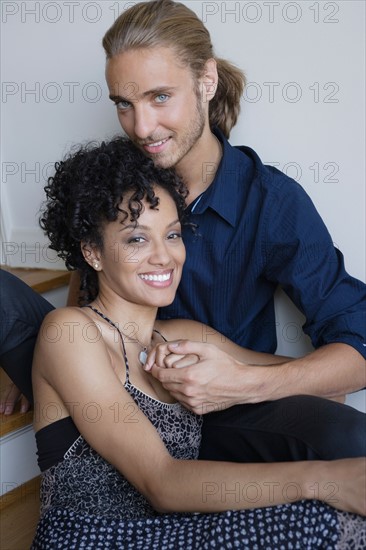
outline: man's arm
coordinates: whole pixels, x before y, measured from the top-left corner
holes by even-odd
[[[325,225],[308,196],[300,186],[294,182],[288,182],[284,179],[283,188],[272,196],[272,204],[267,206],[267,222],[263,244],[265,251],[264,276],[269,280],[281,286],[305,317],[304,331],[310,338],[315,351],[293,362],[292,369],[300,368],[296,376],[291,370],[297,388],[297,381],[304,376],[303,369],[307,368],[311,369],[304,380],[307,388],[315,395],[329,396],[360,389],[365,386],[365,374],[366,342],[365,338],[366,302],[366,285],[346,272],[343,254],[334,246],[332,239]]]
[[[269,379],[263,381],[268,399],[275,399],[289,395],[308,394],[329,398],[342,394],[346,394],[363,389],[366,385],[366,363],[362,355],[349,345],[341,343],[333,343],[324,346],[303,357],[294,360],[290,363],[284,363],[277,368],[276,372],[270,373]]]
[[[365,359],[349,345],[336,343],[325,346],[301,358],[272,365],[262,365],[254,366],[246,364],[234,358],[218,346],[189,341],[181,341],[167,345],[170,352],[179,355],[197,355],[197,363],[181,368],[161,368],[164,364],[163,357],[151,368],[151,372],[175,398],[183,403],[186,407],[195,412],[201,414],[209,410],[206,403],[217,404],[223,409],[239,404],[270,401],[293,395],[306,394],[329,398],[361,389],[366,385]]]

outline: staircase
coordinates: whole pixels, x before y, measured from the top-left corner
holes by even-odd
[[[0,501],[1,518],[0,523],[0,550],[28,550],[34,535],[35,528],[39,517],[39,471],[36,464],[35,445],[32,424],[33,412],[20,413],[19,406],[12,415],[0,415],[1,494]],[[6,269],[21,279],[34,290],[42,295],[57,307],[66,304],[67,289],[70,278],[70,273],[63,270],[11,268],[2,265],[1,269]],[[7,375],[0,368],[0,388],[6,386],[9,382]]]

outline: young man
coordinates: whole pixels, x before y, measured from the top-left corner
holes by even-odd
[[[183,232],[188,257],[174,305],[161,311],[161,318],[194,318],[212,326],[238,343],[256,350],[274,352],[276,345],[273,293],[280,284],[306,316],[305,329],[317,350],[305,357],[274,367],[238,366],[235,361],[223,364],[209,353],[200,356],[194,344],[184,343],[170,350],[187,362],[198,354],[198,364],[178,369],[163,369],[153,365],[151,371],[174,396],[195,412],[221,411],[205,416],[202,456],[238,460],[287,460],[300,458],[353,456],[365,453],[363,415],[351,419],[345,406],[343,419],[328,417],[326,400],[306,403],[293,396],[304,394],[333,398],[365,387],[365,339],[364,335],[365,285],[349,276],[344,269],[342,256],[333,246],[331,238],[310,200],[297,184],[272,167],[265,167],[249,147],[232,148],[226,140],[238,117],[244,82],[243,74],[226,61],[215,58],[208,31],[197,17],[184,5],[167,0],[136,4],[120,16],[105,36],[103,43],[107,55],[106,78],[122,127],[131,140],[162,168],[175,167],[190,189],[187,221],[196,226],[195,232],[189,223]],[[348,421],[354,435],[352,448],[345,442],[337,441],[337,424]],[[209,335],[202,335],[203,341],[209,341]],[[268,444],[263,445],[263,432]]]
[[[238,367],[236,363],[222,364],[207,353],[193,368],[171,369],[152,368],[152,372],[174,396],[191,409],[199,413],[228,408],[238,404],[255,404],[301,394],[309,394],[330,398],[356,390],[365,385],[364,336],[365,286],[345,274],[341,253],[335,250],[329,235],[309,199],[296,183],[274,169],[263,166],[256,154],[248,148],[233,149],[225,139],[236,121],[244,82],[242,74],[227,62],[215,59],[208,32],[196,16],[183,5],[167,0],[137,4],[122,15],[105,35],[103,43],[107,56],[106,76],[112,101],[116,104],[119,120],[128,137],[160,166],[167,168],[174,166],[189,187],[188,221],[198,225],[195,233],[187,226],[184,236],[187,252],[187,261],[177,298],[172,306],[161,311],[161,318],[187,317],[201,320],[243,345],[259,350],[273,352],[276,347],[273,302],[273,292],[279,283],[305,314],[307,319],[305,329],[317,350],[307,356],[274,368]],[[178,354],[198,354],[194,344],[183,343],[173,350]],[[257,410],[262,421],[265,404],[250,410]],[[212,438],[217,441],[217,424]],[[227,411],[226,416],[233,418],[233,411]],[[223,418],[223,413],[212,417]]]

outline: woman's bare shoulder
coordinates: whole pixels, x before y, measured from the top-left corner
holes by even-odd
[[[65,306],[67,307],[62,307],[54,309],[47,314],[44,319],[43,323],[47,323],[60,321],[89,320],[90,322],[90,318],[84,308]]]
[[[48,331],[53,329],[70,327],[74,333],[85,330],[85,327],[91,324],[96,324],[88,312],[85,308],[67,306],[67,307],[56,308],[47,314],[44,319],[40,329],[40,332]]]
[[[97,342],[101,340],[100,335],[100,329],[89,314],[83,308],[77,307],[64,307],[57,308],[48,313],[44,319],[39,332],[36,351],[43,351],[51,346],[54,352],[56,348],[71,344],[75,350],[76,344],[80,347],[85,347],[85,344],[89,341]]]

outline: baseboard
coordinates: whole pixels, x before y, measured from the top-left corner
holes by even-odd
[[[0,438],[1,483],[0,490],[0,496],[17,489],[23,484],[38,476],[40,472],[37,462],[36,447],[35,439],[32,425],[29,425],[14,432],[12,432]]]
[[[40,476],[36,476],[38,477],[33,478],[25,483],[18,486],[0,497],[0,511],[2,511],[9,506],[18,503],[22,502],[25,500],[31,501],[33,500],[38,506],[39,500],[40,480]]]

